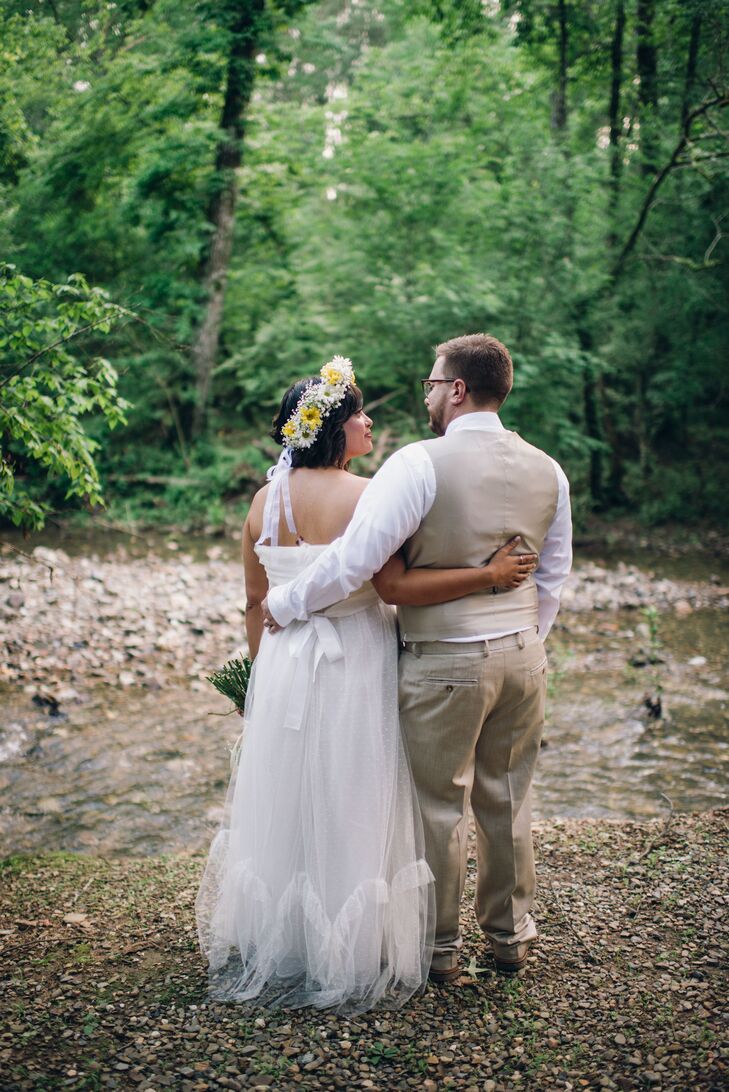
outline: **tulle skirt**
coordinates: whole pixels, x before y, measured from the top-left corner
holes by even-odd
[[[242,738],[235,759],[223,826],[213,841],[197,902],[198,933],[209,964],[211,995],[217,999],[361,1011],[377,1003],[399,1005],[425,984],[432,952],[434,905],[432,875],[424,859],[422,829],[397,715],[397,651],[393,613],[379,603],[347,616],[326,619],[335,632],[312,632],[312,623],[295,623],[277,636],[264,634],[249,690]]]

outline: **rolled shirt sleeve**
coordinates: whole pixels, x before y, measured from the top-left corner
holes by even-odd
[[[297,619],[304,620],[311,614],[345,598],[373,576],[417,529],[432,506],[435,496],[435,474],[432,462],[421,444],[415,443],[400,449],[385,462],[364,491],[345,533],[330,544],[307,570],[287,584],[271,589],[268,595],[268,609],[279,625],[284,626]]]
[[[557,475],[558,487],[558,496],[555,514],[546,535],[540,554],[539,564],[534,574],[538,595],[539,634],[543,641],[547,636],[556,618],[559,608],[561,591],[572,565],[572,529],[569,484],[565,474],[559,464],[552,460]]]

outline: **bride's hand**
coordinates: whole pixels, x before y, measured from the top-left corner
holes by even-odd
[[[489,586],[512,589],[517,587],[536,569],[538,562],[538,555],[534,553],[518,554],[512,553],[522,540],[517,534],[494,553],[483,571],[488,574]]]

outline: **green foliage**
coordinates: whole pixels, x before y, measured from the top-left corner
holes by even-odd
[[[97,461],[108,498],[108,514],[111,519],[132,529],[152,525],[185,527],[189,530],[208,529],[230,522],[240,524],[247,510],[249,498],[265,479],[266,470],[277,458],[278,450],[272,441],[264,442],[239,432],[220,436],[214,440],[204,440],[185,448],[185,462],[176,450],[164,447],[148,448],[142,457],[137,443],[128,444],[122,451],[102,453]]]
[[[19,274],[13,265],[0,264],[0,514],[24,529],[41,529],[48,511],[48,502],[35,499],[26,481],[34,466],[40,466],[49,475],[65,482],[65,498],[78,497],[92,504],[102,504],[101,486],[92,455],[99,445],[85,432],[82,419],[91,413],[99,413],[109,428],[124,423],[129,404],[117,393],[117,374],[110,362],[97,355],[86,361],[73,354],[69,346],[85,335],[108,333],[114,323],[131,314],[110,302],[103,290],[90,288],[81,274],[72,275],[65,285],[33,280]]]
[[[116,516],[138,520],[215,522],[229,503],[250,494],[273,451],[263,439],[283,388],[339,351],[353,358],[368,401],[378,401],[376,428],[394,442],[426,434],[418,379],[429,371],[434,344],[458,333],[486,329],[507,342],[516,363],[516,385],[503,413],[506,423],[564,463],[577,513],[597,508],[638,512],[648,519],[729,520],[723,469],[729,450],[725,361],[729,324],[726,310],[726,124],[716,103],[692,121],[688,138],[666,175],[690,110],[725,93],[727,14],[718,0],[657,4],[650,33],[656,61],[656,101],[640,93],[637,0],[626,0],[617,145],[610,143],[611,62],[617,6],[518,0],[498,5],[422,0],[267,2],[257,25],[254,93],[247,114],[222,328],[206,437],[192,443],[196,380],[192,349],[206,306],[202,273],[211,238],[208,213],[221,179],[216,165],[234,15],[244,7],[201,0],[57,4],[50,8],[0,1],[0,245],[31,278],[64,282],[75,269],[146,319],[118,326],[104,348],[119,376],[119,397],[134,401],[127,426],[109,435],[99,403],[83,426]],[[38,504],[64,504],[58,489],[27,477],[27,498]],[[556,108],[563,76],[564,121]]]
[[[369,1047],[367,1056],[371,1065],[376,1066],[393,1062],[399,1057],[399,1048],[393,1045],[387,1045],[376,1039]]]

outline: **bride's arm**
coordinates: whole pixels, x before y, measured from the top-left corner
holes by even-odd
[[[534,553],[517,555],[512,553],[521,540],[516,536],[495,552],[487,565],[477,568],[444,569],[424,568],[407,568],[401,552],[394,555],[372,579],[377,592],[386,603],[396,605],[422,606],[446,602],[495,587],[512,588],[518,587],[536,567],[538,556]]]
[[[268,582],[265,570],[254,551],[254,527],[250,524],[253,513],[253,505],[243,529],[242,543],[246,596],[245,623],[250,659],[256,659],[263,631],[263,617],[262,604],[268,592]]]

